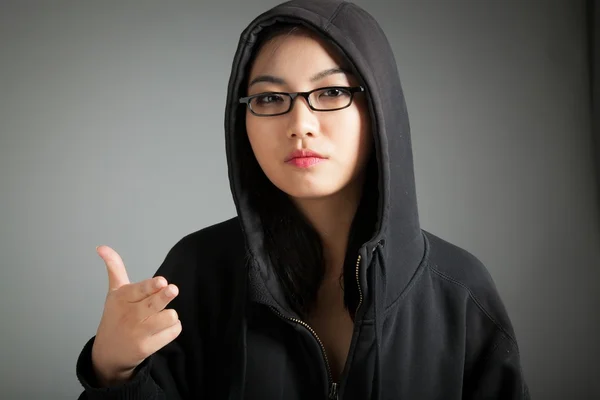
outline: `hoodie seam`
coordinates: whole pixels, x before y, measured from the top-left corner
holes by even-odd
[[[409,283],[396,299],[395,299],[385,308],[383,312],[384,316],[388,314],[395,306],[399,302],[405,297],[409,294],[412,289],[423,275],[424,268],[420,266]]]
[[[416,285],[419,280],[422,276],[426,267],[429,262],[430,250],[430,246],[429,241],[426,235],[422,231],[419,233],[423,239],[424,245],[423,256],[421,260],[409,282],[402,291],[388,306],[384,308],[383,315],[386,316],[396,305],[399,302],[411,291],[413,286]]]
[[[456,285],[461,287],[466,290],[469,295],[469,297],[475,304],[478,308],[495,326],[499,331],[511,341],[513,345],[517,346],[515,339],[510,334],[487,310],[481,303],[477,298],[469,287],[462,283],[448,276],[440,271],[435,267],[438,265],[430,265],[429,268],[437,275],[443,279]]]
[[[302,10],[303,12],[307,12],[324,19],[324,16],[320,14],[306,8],[297,6],[296,5],[286,4],[283,8]],[[327,20],[327,23],[324,29],[325,32],[327,32],[332,21],[339,12],[339,8],[346,2],[344,1],[338,5],[332,14]],[[265,22],[281,16],[280,14],[275,16],[269,16],[268,18],[257,21],[253,25],[250,31],[254,31],[256,27],[260,26]],[[240,40],[246,45],[253,45],[257,42],[249,36]],[[311,26],[314,23],[303,18],[295,17],[291,18],[298,20],[302,23],[309,23]]]
[[[333,21],[337,16],[342,9],[347,5],[347,1],[344,0],[338,5],[329,18],[327,18],[327,25],[322,29],[326,32],[328,32],[331,25],[333,25]],[[323,15],[308,9],[301,7],[293,5],[285,5],[285,8],[302,10],[304,12],[308,12],[320,18],[324,18]],[[313,23],[303,18],[294,17],[294,19],[298,19],[303,22],[307,22],[312,25]],[[246,42],[255,43],[252,41],[246,41]],[[256,24],[260,26],[260,23]]]
[[[329,32],[329,29],[332,24],[333,26],[333,21],[345,6],[346,5],[346,1],[342,1],[336,8],[328,20],[325,29],[326,32]]]

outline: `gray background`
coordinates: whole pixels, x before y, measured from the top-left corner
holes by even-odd
[[[1,1],[0,6],[0,380],[2,399],[75,399],[81,389],[74,374],[76,358],[85,341],[96,332],[107,288],[105,268],[94,247],[109,243],[123,256],[133,281],[151,277],[173,244],[188,233],[235,215],[227,178],[223,131],[223,117],[227,80],[238,36],[247,23],[277,0],[221,0],[217,2],[100,1],[92,2]],[[566,0],[517,2],[452,0],[398,2],[357,0],[380,21],[394,48],[406,94],[413,135],[419,203],[423,227],[473,252],[488,266],[512,318],[520,345],[526,377],[535,399],[600,399],[600,377],[598,372],[600,316],[600,233],[591,144],[583,1]]]

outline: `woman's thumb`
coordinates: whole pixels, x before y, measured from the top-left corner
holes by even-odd
[[[118,289],[122,286],[130,283],[125,266],[121,258],[117,252],[108,246],[98,246],[96,250],[98,254],[104,261],[107,269],[108,277],[109,291]]]

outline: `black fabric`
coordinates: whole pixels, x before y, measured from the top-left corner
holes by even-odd
[[[119,388],[109,388],[114,398],[188,399],[328,399],[529,399],[520,364],[518,347],[511,323],[488,271],[475,256],[419,228],[409,123],[402,89],[392,49],[375,19],[353,3],[336,0],[294,0],[276,7],[255,18],[241,34],[230,77],[225,115],[225,128],[229,178],[238,217],[188,235],[173,247],[156,274],[179,286],[180,294],[172,303],[182,320],[183,333],[172,343],[148,359],[131,382]],[[355,317],[355,325],[347,362],[339,382],[332,382],[321,346],[312,331],[289,310],[264,252],[262,232],[258,216],[248,201],[237,153],[245,145],[244,111],[236,101],[243,95],[248,68],[261,30],[280,21],[303,24],[327,39],[345,55],[366,90],[378,169],[366,179],[377,186],[378,213],[373,234],[352,239],[348,259],[360,259],[354,279],[344,279],[347,291],[352,284],[363,296]],[[88,344],[81,354],[77,373],[85,389],[80,398],[105,398],[106,389],[96,388],[92,382]]]

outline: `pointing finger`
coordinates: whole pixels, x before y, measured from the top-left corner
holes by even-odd
[[[109,291],[116,290],[122,286],[130,283],[128,275],[124,264],[121,258],[117,252],[108,246],[98,246],[97,251],[98,255],[102,258],[106,266],[108,275]]]

